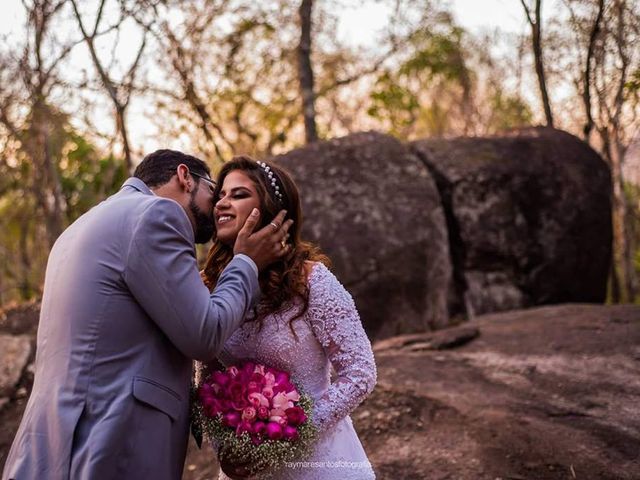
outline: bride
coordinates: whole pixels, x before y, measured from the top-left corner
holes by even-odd
[[[298,190],[288,173],[277,166],[239,156],[224,165],[218,177],[215,200],[216,239],[209,252],[202,276],[208,287],[213,289],[222,271],[233,256],[233,246],[239,230],[253,208],[259,208],[263,218],[271,218],[282,209],[288,210],[287,217],[295,221],[282,245],[289,243],[290,251],[285,258],[261,272],[259,280],[262,292],[262,300],[247,320],[226,342],[219,358],[222,364],[229,365],[251,360],[289,372],[292,378],[314,401],[312,420],[319,432],[318,439],[310,456],[299,462],[287,464],[276,472],[268,472],[273,478],[297,480],[316,479],[362,480],[376,478],[348,415],[372,392],[376,382],[376,369],[370,343],[364,331],[352,298],[326,266],[327,259],[316,247],[300,238],[302,217]],[[242,477],[243,466],[224,465],[219,479]],[[331,366],[336,373],[331,380]]]

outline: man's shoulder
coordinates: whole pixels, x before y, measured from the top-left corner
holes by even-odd
[[[112,204],[114,208],[121,208],[125,211],[135,215],[144,215],[150,213],[163,213],[163,216],[170,215],[176,215],[179,217],[186,217],[186,213],[182,207],[174,200],[164,197],[156,195],[149,195],[133,189],[128,189],[129,191],[123,190],[109,198],[107,202]]]
[[[139,193],[135,197],[132,202],[127,202],[123,205],[132,217],[135,231],[148,232],[156,230],[177,229],[187,236],[192,236],[192,229],[190,221],[183,207],[174,200],[164,197]]]
[[[175,201],[167,198],[148,194],[129,188],[125,187],[90,210],[74,222],[73,228],[84,228],[83,225],[91,224],[93,229],[99,226],[108,227],[110,234],[118,233],[126,236],[129,232],[133,233],[138,232],[144,234],[151,231],[164,228],[178,229],[184,235],[189,236],[192,229],[189,219],[183,207]]]

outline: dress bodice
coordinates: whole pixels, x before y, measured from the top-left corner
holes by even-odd
[[[314,263],[309,276],[309,307],[304,315],[291,322],[300,307],[295,304],[265,317],[261,323],[250,321],[245,322],[226,342],[220,355],[220,360],[225,366],[250,360],[290,372],[293,382],[314,399],[313,421],[321,431],[330,428],[350,413],[372,391],[376,381],[376,368],[370,343],[363,328],[352,298],[332,273],[322,263]],[[336,373],[331,382],[331,366]]]

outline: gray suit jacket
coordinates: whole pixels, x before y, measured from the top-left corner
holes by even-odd
[[[197,270],[192,227],[182,207],[172,200],[155,196],[141,180],[131,177],[119,192],[95,207],[72,224],[55,243],[48,261],[37,341],[35,382],[26,410],[4,468],[2,479],[180,479],[188,440],[188,411],[192,358],[206,361],[213,358],[259,297],[257,270],[248,257],[236,256],[223,273],[213,295],[204,285]]]

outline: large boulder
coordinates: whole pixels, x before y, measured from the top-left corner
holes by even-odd
[[[0,333],[7,333],[13,335],[22,335],[26,334],[35,336],[38,326],[40,310],[40,301],[30,301],[19,304],[13,304],[6,307],[0,311]]]
[[[448,322],[447,300],[452,274],[449,259],[449,241],[439,194],[431,176],[425,167],[407,147],[392,137],[376,133],[361,133],[330,141],[318,143],[278,156],[274,160],[291,172],[300,189],[305,219],[303,230],[304,237],[318,244],[332,259],[334,272],[354,297],[368,334],[372,337],[385,337],[399,333],[422,331],[444,326]]]
[[[16,387],[28,363],[31,353],[31,338],[27,335],[21,335],[17,336],[0,334],[0,409],[5,405],[13,394]]]
[[[473,315],[536,305],[572,302],[601,302],[605,300],[612,239],[610,189],[611,182],[608,166],[588,145],[568,133],[547,128],[530,128],[491,138],[430,139],[413,142],[411,148],[429,169],[438,185],[447,219],[454,275],[451,310]]]
[[[12,305],[0,311],[0,411],[9,403],[11,399],[16,397],[16,390],[25,372],[29,370],[29,364],[33,359],[33,353],[35,349],[35,340],[40,306],[39,302],[29,302],[24,304]],[[2,456],[3,443],[0,439],[0,460]]]

